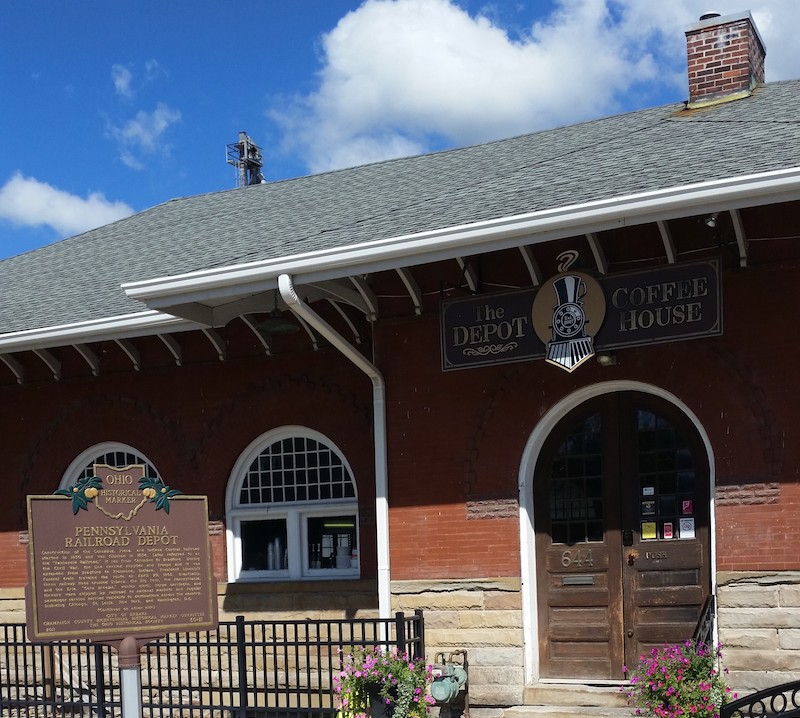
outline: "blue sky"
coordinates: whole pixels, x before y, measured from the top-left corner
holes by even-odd
[[[176,197],[234,188],[236,172],[225,162],[225,148],[244,129],[263,149],[268,182],[373,161],[476,143],[664,103],[683,101],[686,97],[684,29],[708,9],[707,0],[551,0],[363,0],[266,0],[243,2],[188,0],[5,0],[0,28],[0,131],[6,139],[0,157],[0,257],[7,257],[70,236]],[[793,51],[800,15],[797,0],[753,0],[749,6],[767,46],[767,80],[800,78],[800,54]],[[749,9],[738,0],[717,0],[713,9],[725,14]]]

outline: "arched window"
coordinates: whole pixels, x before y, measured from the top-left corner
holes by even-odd
[[[324,436],[304,427],[291,426],[268,432],[253,442],[239,458],[229,480],[226,501],[229,581],[251,580],[355,577],[359,576],[357,490],[350,468],[339,450]]]
[[[98,464],[121,468],[144,464],[146,477],[161,479],[160,476],[153,464],[138,450],[130,446],[116,442],[105,442],[91,447],[80,454],[70,465],[62,477],[59,488],[65,488],[76,483],[79,479],[94,475],[94,465]]]

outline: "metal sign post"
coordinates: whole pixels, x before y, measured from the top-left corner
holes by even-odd
[[[119,642],[117,648],[118,652],[122,711],[122,718],[142,718],[141,674],[140,655],[140,644],[135,637],[129,636]]]

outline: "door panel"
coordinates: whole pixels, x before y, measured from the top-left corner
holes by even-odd
[[[620,395],[620,460],[626,486],[622,502],[623,524],[633,530],[633,546],[626,547],[622,566],[626,664],[635,665],[640,655],[666,642],[675,643],[691,637],[710,587],[708,516],[709,488],[708,465],[704,447],[694,428],[676,408],[645,395],[631,393]]]
[[[605,401],[599,399],[586,404],[572,415],[562,431],[555,430],[545,444],[534,481],[534,498],[538,578],[540,642],[540,672],[543,677],[577,676],[610,678],[620,662],[623,649],[622,639],[621,568],[619,558],[621,549],[619,531],[608,528],[619,526],[619,501],[617,452],[613,451],[604,425],[609,419]]]
[[[567,416],[554,430],[542,449],[534,478],[534,492],[540,645],[540,674],[545,677],[621,679],[623,663],[635,664],[641,653],[656,645],[684,640],[691,635],[710,587],[708,516],[708,469],[704,448],[692,425],[672,406],[643,394],[629,392],[598,397]]]

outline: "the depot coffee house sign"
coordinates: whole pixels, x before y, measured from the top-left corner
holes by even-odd
[[[526,290],[443,302],[441,306],[442,369],[449,370],[542,358],[571,372],[596,352],[722,334],[721,285],[718,261],[712,261],[669,266],[661,269],[595,278],[585,273],[568,271],[550,279],[536,290]]]

